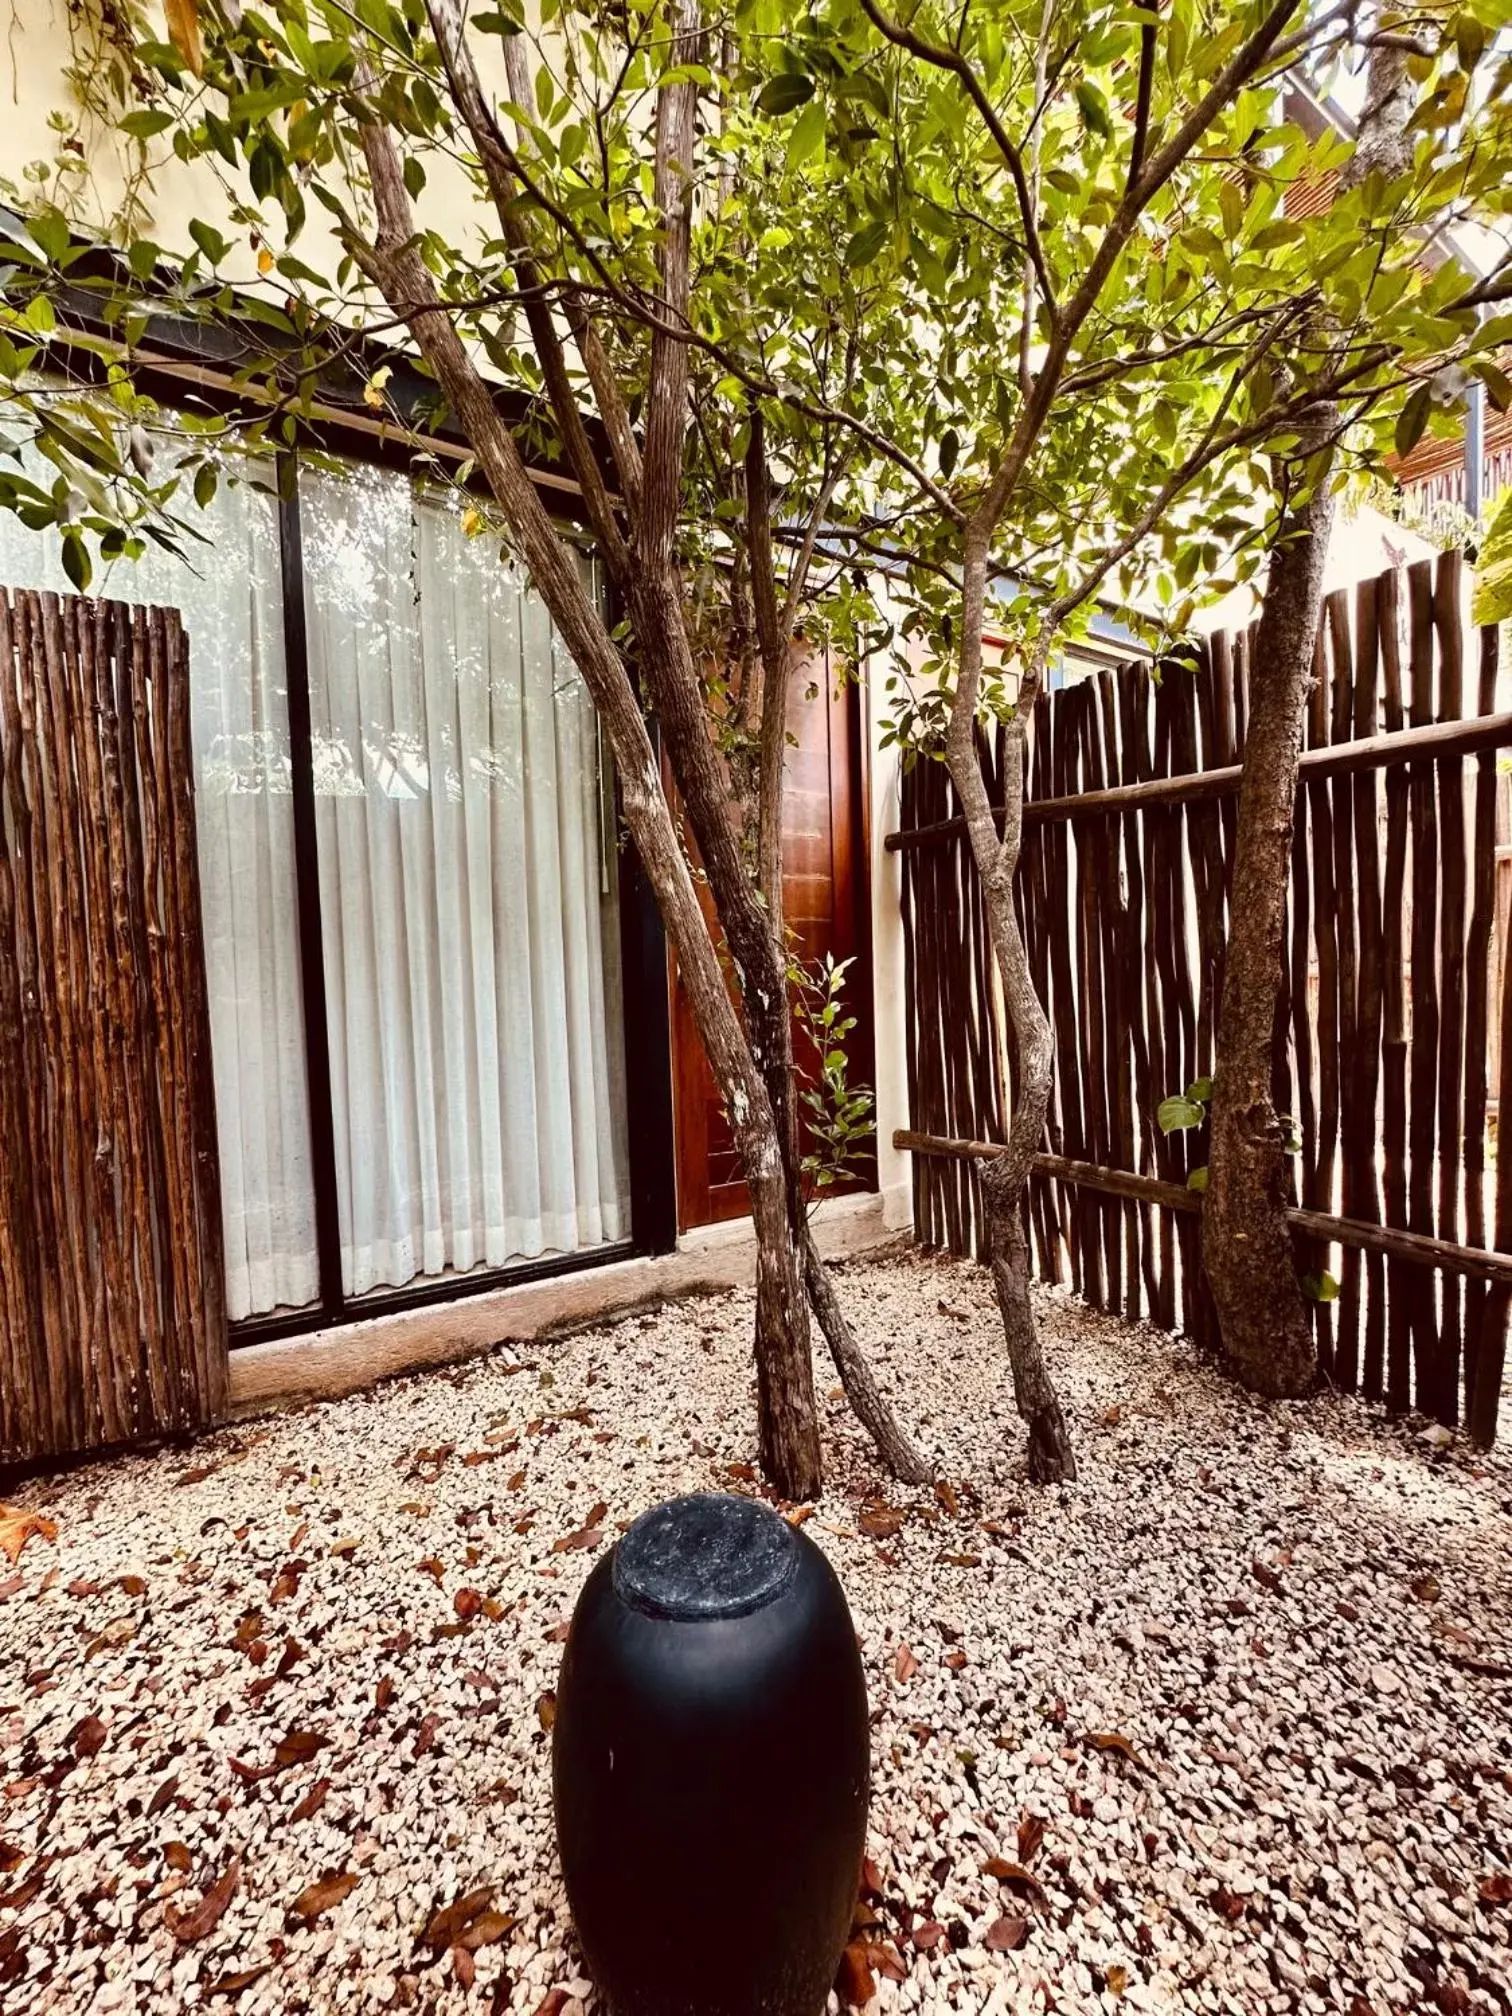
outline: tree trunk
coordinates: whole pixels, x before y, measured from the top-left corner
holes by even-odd
[[[352,248],[416,338],[514,533],[533,580],[587,684],[615,756],[624,814],[675,949],[711,1067],[724,1095],[750,1195],[758,1248],[756,1346],[762,1464],[773,1486],[788,1499],[814,1498],[822,1487],[822,1470],[808,1336],[807,1306],[789,1213],[785,1163],[772,1103],[727,990],[670,813],[651,743],[625,663],[585,591],[576,565],[544,509],[496,404],[435,295],[433,285],[413,246],[413,223],[396,148],[387,129],[375,121],[361,130],[380,226],[377,244]],[[662,596],[675,600],[677,589],[668,540],[666,557],[641,555],[643,572],[655,572]]]
[[[1224,1352],[1240,1381],[1254,1390],[1277,1397],[1301,1395],[1313,1384],[1318,1366],[1308,1313],[1297,1278],[1287,1222],[1286,1168],[1282,1132],[1271,1094],[1272,1058],[1299,760],[1334,504],[1330,485],[1336,413],[1330,406],[1315,416],[1311,492],[1296,511],[1286,513],[1271,561],[1256,644],[1243,763],[1211,1120],[1209,1179],[1203,1210],[1203,1254],[1217,1309]]]
[[[1037,1483],[1075,1479],[1077,1468],[1063,1414],[1040,1350],[1030,1296],[1030,1258],[1021,1215],[1022,1185],[1014,1186],[1002,1158],[984,1165],[981,1173],[990,1266],[1005,1332],[1017,1410],[1028,1427],[1028,1474]]]
[[[1030,1258],[1020,1213],[1031,1160],[1042,1144],[1052,1080],[1053,1049],[1048,1021],[1034,988],[1014,909],[1013,890],[1022,832],[1025,739],[1043,668],[1039,653],[1022,683],[1019,700],[1004,737],[1002,837],[983,776],[977,746],[976,719],[990,528],[972,527],[964,544],[961,655],[957,689],[946,739],[946,762],[962,808],[982,888],[988,931],[1016,1041],[1021,1077],[1003,1154],[981,1168],[988,1259],[1001,1311],[1017,1410],[1029,1429],[1028,1473],[1035,1482],[1070,1481],[1078,1475],[1075,1456],[1037,1334],[1030,1292]]]
[[[1223,1349],[1241,1382],[1266,1395],[1291,1396],[1305,1392],[1317,1376],[1316,1352],[1285,1220],[1285,1166],[1280,1126],[1271,1095],[1271,1055],[1282,968],[1282,941],[1300,752],[1334,506],[1330,481],[1336,450],[1338,410],[1327,403],[1314,410],[1299,446],[1311,449],[1312,490],[1296,510],[1285,510],[1270,567],[1258,633],[1243,759],[1223,993],[1218,1028],[1207,1192],[1203,1212],[1203,1259],[1217,1308]],[[1366,95],[1353,153],[1340,174],[1340,193],[1347,193],[1375,171],[1389,184],[1411,170],[1414,97],[1407,50],[1392,38],[1372,43]]]

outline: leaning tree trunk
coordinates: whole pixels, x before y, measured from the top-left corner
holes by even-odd
[[[1329,406],[1315,417],[1311,492],[1296,511],[1287,514],[1271,562],[1256,643],[1244,753],[1212,1106],[1208,1185],[1203,1208],[1203,1259],[1217,1308],[1224,1352],[1242,1384],[1274,1397],[1307,1392],[1317,1374],[1316,1352],[1307,1310],[1296,1273],[1287,1218],[1286,1167],[1282,1130],[1271,1093],[1273,1048],[1299,762],[1334,502],[1330,482],[1337,411]]]
[[[1028,1470],[1037,1483],[1074,1480],[1078,1469],[1060,1403],[1043,1357],[1030,1295],[1030,1256],[1022,1220],[1023,1197],[1032,1159],[1042,1142],[1052,1081],[1053,1048],[1048,1020],[1035,992],[1014,908],[1013,890],[1022,830],[1025,737],[1039,683],[1039,658],[1026,678],[1004,739],[1002,837],[986,787],[977,750],[975,700],[978,691],[989,534],[973,528],[966,540],[960,675],[946,742],[946,762],[960,802],[982,888],[990,943],[998,966],[1020,1065],[1018,1092],[1003,1153],[980,1168],[988,1258],[1002,1318],[1017,1410],[1029,1429]]]
[[[823,1483],[804,1285],[789,1215],[785,1166],[772,1105],[725,984],[671,817],[646,725],[624,662],[582,586],[578,570],[544,509],[491,394],[476,369],[415,250],[412,215],[392,134],[376,120],[361,130],[379,224],[376,243],[351,248],[412,332],[518,541],[521,554],[589,689],[615,755],[625,817],[675,948],[712,1069],[726,1097],[732,1129],[750,1192],[758,1251],[756,1350],[763,1469],[777,1490],[790,1500],[816,1497]],[[641,576],[654,575],[664,595],[676,596],[669,539],[664,553],[643,550],[637,556]]]

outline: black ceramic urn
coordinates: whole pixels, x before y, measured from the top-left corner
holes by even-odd
[[[762,1505],[736,1496],[691,1496],[645,1513],[590,1576],[576,1606],[560,1674],[553,1758],[556,1821],[568,1897],[589,1970],[615,2016],[819,2016],[834,1978],[857,1898],[868,1802],[869,1728],[864,1679],[847,1603],[835,1574],[815,1544]]]

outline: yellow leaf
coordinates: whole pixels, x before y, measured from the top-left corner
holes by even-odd
[[[259,249],[257,256],[257,266],[260,274],[266,274],[273,269],[274,259],[270,250],[265,246]]]
[[[475,507],[468,507],[463,514],[461,522],[464,533],[470,538],[482,531],[484,524],[482,513]]]
[[[380,410],[384,403],[385,388],[391,376],[391,367],[384,365],[373,373],[364,388],[363,395],[364,401],[372,410]]]
[[[56,1522],[46,1517],[12,1505],[0,1504],[0,1547],[8,1556],[13,1565],[17,1563],[28,1539],[35,1536],[50,1542],[55,1541],[57,1532]]]
[[[170,40],[196,77],[202,76],[204,68],[203,47],[197,12],[197,0],[165,0],[165,14]]]

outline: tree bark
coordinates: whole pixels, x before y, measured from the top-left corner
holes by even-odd
[[[1004,734],[1002,838],[977,751],[976,727],[991,519],[969,526],[963,547],[963,613],[957,685],[946,740],[946,762],[961,805],[983,892],[988,931],[1016,1041],[1021,1079],[1003,1154],[982,1168],[988,1259],[1002,1317],[1017,1410],[1029,1430],[1028,1473],[1037,1483],[1074,1480],[1077,1466],[1059,1401],[1042,1354],[1030,1296],[1030,1258],[1021,1220],[1022,1196],[1032,1160],[1042,1143],[1052,1081],[1053,1049],[1048,1019],[1034,989],[1014,910],[1013,889],[1022,833],[1025,740],[1049,645],[1041,643],[1024,677],[1014,715]]]
[[[1228,940],[1217,1041],[1209,1157],[1209,1183],[1203,1210],[1203,1258],[1218,1312],[1223,1349],[1238,1379],[1255,1391],[1278,1397],[1305,1394],[1317,1376],[1316,1351],[1307,1310],[1296,1274],[1287,1219],[1286,1168],[1282,1130],[1271,1095],[1272,1058],[1299,761],[1334,504],[1330,482],[1337,411],[1329,406],[1315,418],[1311,492],[1284,520],[1272,555],[1257,639],[1239,800]]]
[[[805,1296],[789,1209],[785,1162],[773,1105],[728,992],[674,827],[648,734],[625,663],[583,587],[577,568],[540,501],[511,436],[413,246],[413,222],[393,136],[379,122],[368,122],[361,133],[380,226],[376,244],[352,244],[352,251],[412,331],[519,544],[526,565],[594,699],[614,753],[626,822],[654,890],[684,977],[702,1040],[722,1090],[751,1198],[758,1251],[756,1349],[762,1466],[777,1491],[794,1501],[817,1496],[823,1482]],[[636,557],[664,599],[676,599],[670,533],[643,544]],[[653,628],[647,640],[654,660],[662,636]],[[665,511],[665,476],[657,502]]]
[[[1334,507],[1330,483],[1340,416],[1334,404],[1319,402],[1302,431],[1302,449],[1311,448],[1308,493],[1295,509],[1285,509],[1271,558],[1255,653],[1251,702],[1243,755],[1224,983],[1217,1038],[1207,1191],[1203,1209],[1203,1260],[1217,1308],[1223,1350],[1242,1384],[1276,1397],[1304,1394],[1317,1377],[1316,1351],[1287,1228],[1286,1172],[1280,1126],[1271,1095],[1271,1063],[1300,753]],[[1377,170],[1388,184],[1411,169],[1414,96],[1405,48],[1378,39],[1372,46],[1365,103],[1352,156],[1339,176],[1341,195]]]

